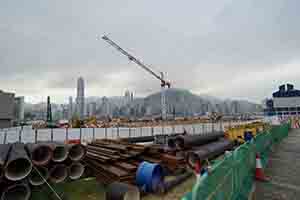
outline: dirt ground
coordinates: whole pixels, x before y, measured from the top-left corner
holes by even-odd
[[[94,178],[89,178],[73,182],[60,184],[55,186],[54,188],[61,197],[63,197],[63,200],[105,200],[105,187],[97,182]],[[170,191],[164,195],[148,195],[143,197],[142,200],[178,200],[182,198],[185,194],[191,190],[195,182],[195,178],[193,176]],[[33,191],[31,200],[58,200],[56,196],[51,191],[47,186],[42,188],[37,188]]]

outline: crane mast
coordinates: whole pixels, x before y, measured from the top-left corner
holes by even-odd
[[[159,75],[150,69],[151,68],[147,66],[138,59],[126,51],[113,41],[105,35],[101,38],[108,43],[124,55],[128,57],[129,60],[135,63],[139,66],[145,70],[153,76],[160,81],[161,91],[161,112],[162,118],[164,121],[167,117],[167,113],[166,96],[166,88],[170,88],[170,82],[169,82],[164,79],[164,75],[163,72],[160,72],[160,75]]]

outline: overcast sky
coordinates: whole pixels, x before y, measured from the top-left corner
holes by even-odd
[[[68,96],[76,96],[76,79],[80,76],[84,76],[87,96],[121,96],[127,88],[140,97],[160,90],[159,82],[134,64],[129,62],[126,58],[102,40],[96,40],[105,33],[131,53],[153,67],[157,72],[164,71],[174,87],[188,89],[197,94],[203,93],[223,98],[239,98],[259,102],[274,91],[280,83],[290,82],[300,89],[300,0],[191,0],[187,1],[167,0],[57,0],[31,1],[1,0],[0,15],[0,89],[26,96],[26,101],[33,102],[45,101],[48,94],[54,102],[67,102]]]

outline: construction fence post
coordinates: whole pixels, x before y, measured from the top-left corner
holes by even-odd
[[[119,124],[117,124],[117,138],[120,138],[119,128]]]
[[[35,143],[37,143],[38,137],[38,129],[35,129]]]
[[[95,127],[93,127],[92,131],[93,129],[93,133],[91,134],[93,134],[92,139],[94,142],[95,138]]]
[[[65,131],[66,135],[64,136],[66,136],[65,140],[67,144],[68,142],[69,137],[68,134],[68,127],[66,127],[66,133]]]
[[[80,126],[80,133],[79,137],[81,137],[79,139],[81,144],[82,138],[82,128]]]
[[[128,127],[129,135],[129,139],[131,136],[131,127]]]
[[[22,141],[22,127],[19,131],[19,143],[23,142]]]
[[[51,142],[53,142],[53,136],[54,138],[53,133],[53,128],[51,128]]]
[[[151,126],[151,136],[154,136],[154,128],[155,127]]]
[[[7,131],[6,129],[4,133],[3,144],[6,144],[7,138]]]
[[[107,127],[105,125],[105,139],[107,139]]]

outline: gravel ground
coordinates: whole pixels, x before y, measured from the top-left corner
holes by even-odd
[[[257,200],[300,200],[300,129],[295,129],[290,132],[288,137],[284,139],[281,143],[277,145],[273,148],[267,168],[265,170],[266,174],[271,177],[271,182],[256,182],[256,189],[252,199]]]

